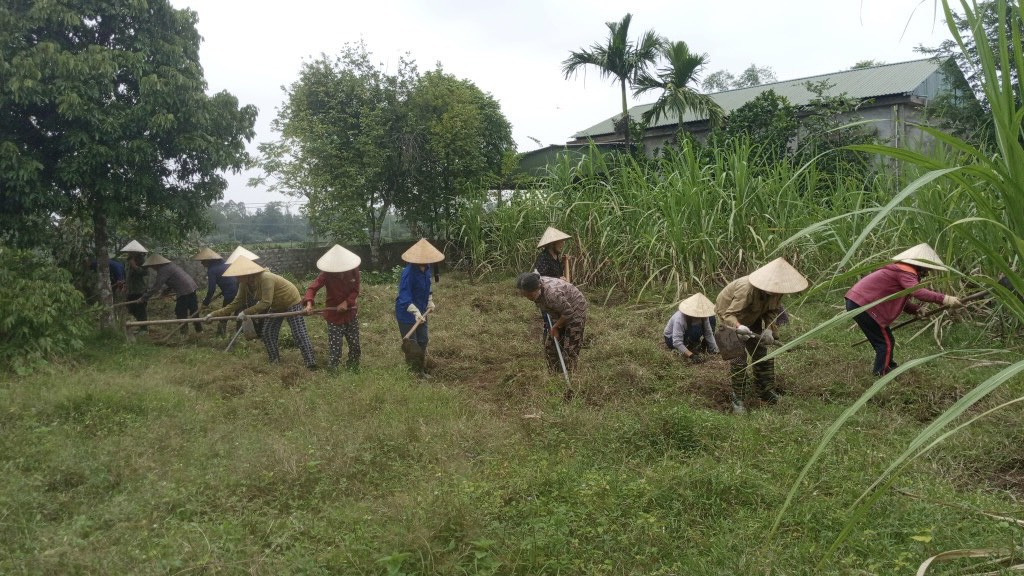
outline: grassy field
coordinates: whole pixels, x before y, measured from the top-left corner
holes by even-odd
[[[810,574],[848,517],[850,505],[920,427],[998,366],[998,355],[981,362],[956,355],[906,375],[851,422],[809,477],[775,539],[765,536],[791,484],[830,421],[871,384],[869,348],[850,348],[860,332],[839,329],[781,358],[778,365],[784,401],[739,418],[728,414],[728,377],[720,359],[694,368],[680,363],[662,348],[661,332],[672,305],[629,301],[612,293],[590,293],[590,320],[573,402],[562,403],[563,380],[544,369],[533,303],[513,295],[511,280],[471,284],[450,274],[434,287],[438,308],[431,321],[431,353],[437,364],[433,380],[417,380],[403,370],[393,316],[394,286],[366,286],[360,302],[364,354],[361,374],[307,373],[285,327],[283,364],[269,367],[260,342],[246,342],[228,354],[212,330],[161,345],[159,331],[132,346],[112,339],[93,343],[79,360],[34,376],[0,382],[0,574]],[[826,565],[831,574],[908,574],[930,554],[955,548],[1006,547],[1021,541],[1018,527],[980,515],[980,510],[1021,518],[1024,475],[1019,408],[1009,408],[948,442],[927,459],[915,463]],[[828,299],[788,302],[794,319],[782,337],[804,330],[839,310],[841,292]],[[1003,344],[978,339],[967,313],[944,330],[944,346],[989,348]],[[930,331],[908,343],[909,329],[900,334],[899,360],[936,351]],[[308,319],[320,362],[325,365],[326,335],[322,320]],[[1015,381],[973,411],[1022,395],[1023,384]],[[169,304],[162,302],[154,314],[171,317]]]

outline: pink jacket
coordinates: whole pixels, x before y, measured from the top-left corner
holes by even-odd
[[[846,293],[845,297],[860,306],[870,303],[919,284],[920,279],[913,267],[905,264],[894,263],[884,266],[861,279]],[[944,294],[922,288],[908,295],[880,303],[866,311],[881,327],[889,326],[904,311],[912,314],[918,310],[919,306],[910,302],[910,295],[918,300],[940,304],[944,301]]]

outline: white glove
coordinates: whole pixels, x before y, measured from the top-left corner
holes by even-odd
[[[427,312],[431,312],[435,309],[435,305],[431,294],[428,298],[427,309],[426,307]]]
[[[213,317],[212,313],[204,316],[203,321],[205,322],[209,322]]]
[[[413,304],[410,303],[407,308],[407,312],[412,313],[416,321],[421,323],[425,321],[424,317],[417,307]]]
[[[760,335],[760,342],[766,345],[771,345],[775,343],[775,339],[773,333],[769,330],[764,330]]]
[[[744,325],[737,325],[736,332],[738,335],[750,337],[753,334],[750,328]]]
[[[246,316],[244,312],[239,312],[236,318],[238,322],[244,321],[244,320]]]
[[[956,308],[963,306],[962,302],[958,298],[954,296],[948,295],[944,295],[942,305],[944,306]]]

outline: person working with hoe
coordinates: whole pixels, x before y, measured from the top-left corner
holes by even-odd
[[[176,294],[175,316],[178,320],[192,317],[198,310],[198,301],[196,295],[197,285],[193,278],[179,266],[158,254],[150,254],[143,263],[143,267],[154,267],[158,270],[152,285],[140,298],[144,304],[164,288],[171,290]],[[183,324],[179,329],[181,334],[187,334],[188,324]],[[202,332],[202,326],[197,322],[194,326],[196,332]]]
[[[408,366],[421,377],[429,377],[427,370],[426,354],[429,341],[427,317],[435,308],[431,285],[432,266],[444,261],[444,254],[433,246],[424,237],[402,254],[402,258],[407,264],[402,271],[398,286],[398,292],[395,303],[395,315],[399,330],[403,340],[403,350]]]
[[[306,328],[304,317],[298,314],[303,310],[302,299],[296,286],[288,280],[270,272],[244,256],[238,256],[223,274],[228,277],[237,277],[239,282],[239,291],[234,300],[229,304],[205,316],[204,320],[209,321],[216,317],[222,317],[237,314],[237,320],[245,323],[247,315],[268,313],[296,312],[294,316],[287,316],[293,339],[301,351],[306,367],[310,370],[316,370],[315,356]],[[280,353],[278,340],[283,317],[265,319],[262,330],[262,338],[271,364],[280,363]],[[250,299],[256,300],[256,304],[239,311]]]
[[[224,262],[222,256],[207,246],[194,256],[193,260],[200,261],[207,271],[208,282],[207,293],[201,304],[201,309],[206,309],[210,304],[218,288],[222,296],[223,305],[230,304],[236,296],[238,289],[238,283],[237,278],[224,276],[224,272],[228,269],[229,264]],[[225,323],[218,323],[217,334],[221,336],[225,335]]]
[[[559,371],[563,361],[565,371],[570,372],[576,368],[580,351],[582,346],[587,316],[588,304],[583,294],[574,285],[557,278],[543,277],[534,272],[525,272],[517,277],[515,286],[519,294],[533,302],[547,318],[550,325],[548,337],[544,341],[544,349],[549,368],[553,372]]]
[[[767,355],[767,346],[777,342],[779,338],[777,321],[782,312],[782,295],[799,292],[807,288],[809,282],[783,258],[778,258],[747,275],[730,282],[717,297],[715,309],[719,327],[716,339],[724,359],[730,360],[730,378],[732,386],[732,409],[735,414],[746,414],[744,402],[748,379],[748,368],[752,367],[754,380],[761,402],[776,403],[779,397],[775,385],[774,360],[759,361]]]
[[[333,371],[337,369],[342,349],[342,337],[347,341],[349,349],[346,368],[354,372],[358,371],[361,352],[356,302],[360,289],[360,273],[358,268],[361,262],[360,256],[336,244],[317,261],[317,268],[321,270],[320,274],[308,287],[303,298],[306,316],[312,314],[316,294],[321,288],[326,287],[326,307],[322,317],[327,321],[328,335],[328,369]]]
[[[850,311],[916,286],[926,277],[931,270],[943,271],[947,270],[935,251],[925,242],[894,256],[893,263],[888,264],[859,280],[845,295],[846,309]],[[890,326],[901,313],[921,314],[921,308],[910,301],[911,296],[917,300],[940,304],[944,307],[958,307],[962,305],[958,298],[922,288],[900,297],[884,301],[854,316],[854,320],[875,350],[873,372],[874,376],[882,376],[898,366],[893,359],[894,338]]]
[[[568,259],[563,252],[565,241],[571,238],[571,236],[553,227],[547,227],[537,246],[540,250],[536,259],[534,269],[540,276],[559,278],[564,281],[571,282],[570,272],[568,268]]]

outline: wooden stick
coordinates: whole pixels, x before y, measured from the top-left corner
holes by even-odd
[[[416,321],[411,329],[403,336],[403,340],[409,339],[413,335],[420,324],[424,322],[426,318],[430,313],[429,309],[425,314],[422,315],[422,319]]]
[[[569,256],[562,254],[563,271],[567,282],[571,283],[572,281],[571,266]]]
[[[179,324],[186,323],[205,322],[205,318],[187,318],[183,319],[175,319],[125,322],[126,327],[143,326],[165,324]],[[247,317],[253,319],[282,318],[305,315],[305,310],[300,310],[287,312],[271,313],[247,315]],[[211,318],[211,321],[228,321],[237,319],[237,314]],[[319,313],[333,308],[322,308],[311,311],[310,314]]]
[[[938,314],[952,308],[949,306],[942,306],[929,311],[921,316],[916,316],[908,320],[902,322],[890,328],[890,330],[896,330],[910,324]],[[967,296],[961,300],[961,304],[965,304],[981,298],[989,294],[989,290],[983,290]],[[866,338],[851,345],[852,348],[870,341]]]

